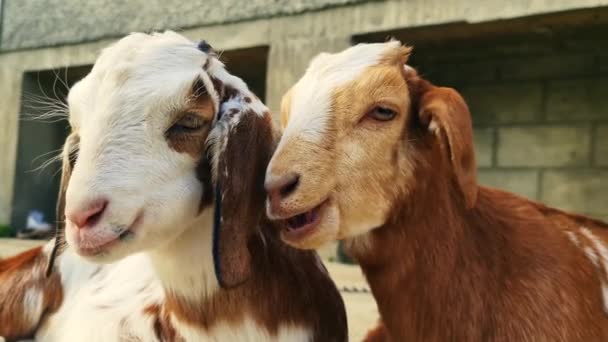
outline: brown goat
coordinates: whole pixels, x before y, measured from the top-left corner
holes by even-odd
[[[471,118],[467,105],[455,90],[433,86],[405,64],[411,49],[393,41],[384,44],[361,44],[336,54],[322,54],[312,61],[304,76],[284,97],[281,116],[284,134],[267,170],[268,212],[271,218],[287,222],[281,237],[298,248],[314,248],[331,239],[344,239],[347,250],[360,264],[376,298],[384,325],[369,333],[368,341],[608,341],[608,224],[585,217],[563,212],[500,190],[477,185]]]

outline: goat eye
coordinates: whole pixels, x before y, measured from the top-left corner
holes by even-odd
[[[393,110],[389,108],[380,106],[378,106],[371,110],[368,115],[372,118],[379,121],[387,121],[391,120],[395,117],[397,113]]]
[[[205,120],[198,115],[194,113],[188,113],[183,116],[175,123],[169,128],[168,132],[174,133],[178,133],[182,132],[185,133],[192,132],[196,131],[200,129],[206,124],[206,120]]]

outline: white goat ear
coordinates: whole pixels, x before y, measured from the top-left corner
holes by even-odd
[[[79,136],[73,132],[66,138],[62,153],[62,174],[56,208],[56,228],[54,244],[47,266],[46,275],[49,276],[52,272],[55,259],[63,250],[65,246],[65,238],[64,234],[65,224],[65,198],[67,189],[74,165],[76,161],[78,150]]]
[[[264,214],[265,193],[263,187],[266,167],[273,151],[273,136],[271,119],[268,115],[262,116],[252,112],[244,112],[228,111],[222,115],[219,125],[226,124],[221,136],[217,137],[220,150],[213,156],[217,164],[215,171],[215,201],[213,251],[215,271],[219,284],[223,287],[234,287],[246,281],[251,275],[252,259],[248,246],[249,240],[256,232]]]

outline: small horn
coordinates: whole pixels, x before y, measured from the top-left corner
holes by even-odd
[[[202,40],[198,43],[197,48],[203,52],[208,54],[214,51],[212,47],[207,41],[203,40]]]

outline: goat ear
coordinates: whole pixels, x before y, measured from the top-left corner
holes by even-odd
[[[79,136],[75,133],[71,133],[66,139],[63,147],[62,156],[62,173],[56,208],[56,230],[55,234],[54,245],[47,265],[46,274],[48,277],[52,272],[56,257],[60,254],[65,246],[65,238],[64,234],[65,222],[65,198],[67,189],[74,165],[77,157],[78,151]]]
[[[419,107],[419,117],[422,124],[427,126],[430,132],[435,134],[443,150],[449,158],[456,179],[465,201],[467,208],[472,208],[475,204],[477,196],[476,164],[475,160],[471,116],[467,104],[458,92],[451,88],[437,87],[424,80],[420,80]]]
[[[213,250],[215,273],[221,287],[233,287],[246,281],[251,274],[252,258],[248,248],[248,242],[251,236],[255,234],[264,213],[265,194],[263,186],[266,167],[272,154],[273,136],[271,118],[267,113],[263,116],[252,112],[227,112],[217,124],[224,126],[219,136],[215,137],[213,158],[215,185],[215,201]]]

